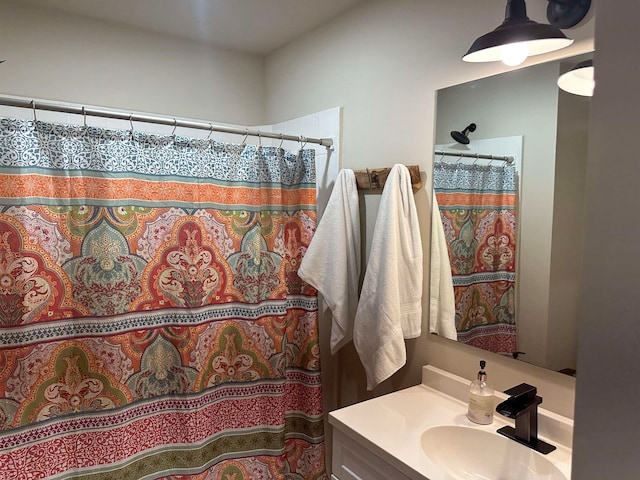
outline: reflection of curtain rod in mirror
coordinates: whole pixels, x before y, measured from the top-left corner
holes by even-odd
[[[501,156],[482,154],[471,153],[461,152],[450,152],[439,150],[435,150],[435,155],[462,157],[466,158],[483,159],[504,161],[510,164],[514,162],[514,158],[511,156]]]

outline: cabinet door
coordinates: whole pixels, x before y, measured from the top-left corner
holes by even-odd
[[[412,480],[361,445],[335,428],[333,430],[333,448],[332,475],[335,480]]]

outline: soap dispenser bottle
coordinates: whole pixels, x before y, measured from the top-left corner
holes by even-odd
[[[493,423],[494,405],[494,389],[487,384],[487,375],[485,371],[486,361],[480,360],[480,371],[478,372],[476,380],[472,381],[470,385],[467,417],[473,422],[484,425]]]

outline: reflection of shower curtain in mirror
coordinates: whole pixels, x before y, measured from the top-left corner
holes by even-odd
[[[456,325],[458,332],[458,341],[497,353],[511,353],[516,351],[515,283],[517,190],[516,170],[514,166],[477,165],[436,161],[434,165],[434,185],[449,250],[456,303]]]
[[[315,230],[315,173],[313,149],[294,153],[271,147],[260,148],[195,139],[8,119],[0,121],[0,478],[172,479],[176,480],[325,478],[316,292],[298,278],[297,269]]]

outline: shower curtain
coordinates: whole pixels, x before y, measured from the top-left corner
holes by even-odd
[[[314,150],[289,153],[281,149],[220,143],[212,141],[10,119],[0,120],[0,478],[231,480],[266,479],[325,479],[316,292],[298,278],[297,269],[316,227]]]
[[[516,170],[512,165],[495,166],[436,161],[434,165],[434,188],[447,241],[452,272],[456,307],[456,326],[458,333],[458,341],[497,353],[516,353],[515,280],[516,276],[517,179]]]

